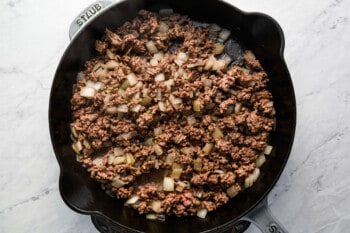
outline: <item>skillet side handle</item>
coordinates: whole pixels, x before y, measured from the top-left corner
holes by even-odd
[[[263,233],[288,233],[288,232],[277,220],[272,214],[268,206],[267,198],[265,198],[259,206],[258,206],[251,212],[242,218],[242,219],[250,222],[255,224]]]
[[[71,41],[77,33],[87,24],[94,18],[101,13],[106,9],[113,3],[117,2],[119,0],[98,0],[93,3],[83,10],[74,20],[71,24],[70,26],[69,33],[69,37]]]

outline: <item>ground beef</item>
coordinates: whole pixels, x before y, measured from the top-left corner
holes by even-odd
[[[103,189],[121,199],[137,200],[127,204],[142,214],[153,213],[180,216],[194,216],[200,209],[215,210],[229,201],[229,190],[241,191],[256,168],[256,160],[268,146],[269,134],[273,128],[275,111],[273,106],[272,95],[266,88],[268,77],[262,66],[251,51],[246,51],[241,61],[230,64],[220,59],[225,51],[214,51],[217,36],[206,27],[194,24],[188,17],[178,14],[162,15],[142,9],[136,18],[113,31],[106,29],[105,34],[101,39],[96,41],[95,46],[99,56],[87,62],[84,70],[79,73],[71,100],[73,120],[71,124],[73,144],[73,148],[77,153],[77,159],[89,172],[91,177],[102,184]],[[165,183],[165,177],[170,180],[171,185]]]

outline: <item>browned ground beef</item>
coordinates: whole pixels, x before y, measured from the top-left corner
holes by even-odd
[[[271,93],[265,88],[269,78],[251,51],[246,51],[241,63],[232,64],[220,58],[225,50],[216,49],[224,44],[217,44],[218,35],[207,27],[194,25],[188,17],[177,14],[163,15],[141,10],[138,17],[114,31],[106,29],[105,37],[95,42],[99,56],[86,62],[86,68],[80,74],[71,100],[73,113],[72,131],[74,142],[73,146],[82,164],[90,173],[92,178],[101,183],[103,188],[117,197],[125,199],[137,197],[130,206],[142,213],[152,213],[182,216],[194,215],[201,209],[212,211],[229,201],[228,189],[239,191],[244,188],[245,179],[255,170],[257,158],[267,146],[269,135],[274,123],[273,117],[274,113]],[[175,189],[167,190],[163,184],[163,177],[170,177]]]

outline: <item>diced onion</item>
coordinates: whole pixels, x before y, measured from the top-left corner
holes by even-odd
[[[197,216],[200,218],[204,219],[206,216],[208,212],[208,210],[203,208],[204,209],[199,209],[197,212]]]
[[[221,54],[224,50],[225,47],[224,46],[222,43],[215,43],[213,47],[213,51],[215,55]]]
[[[135,131],[130,131],[132,132],[124,133],[122,134],[117,137],[119,139],[124,140],[128,140],[136,136],[137,136],[137,132]]]
[[[90,87],[82,87],[80,91],[80,95],[83,97],[89,98],[93,98],[95,96],[96,92],[96,90],[94,88]]]
[[[162,33],[167,33],[169,29],[169,27],[165,22],[161,21],[159,24],[159,26],[158,31]]]
[[[119,90],[124,89],[122,90],[126,90],[130,85],[129,81],[128,80],[127,78],[121,85]]]
[[[218,59],[220,60],[216,60],[213,65],[212,68],[213,71],[224,69],[226,65],[226,62],[222,59]]]
[[[273,103],[274,105],[273,101],[270,101],[266,103],[265,106],[268,107],[273,107]]]
[[[116,55],[109,49],[107,49],[106,52],[107,57],[112,60],[113,59],[114,59]]]
[[[180,181],[178,181],[176,187],[176,189],[175,190],[179,192],[182,192],[187,186],[188,185],[184,182]]]
[[[193,111],[196,112],[200,112],[201,110],[201,103],[199,99],[197,99],[193,101]]]
[[[158,201],[152,201],[151,206],[153,211],[157,213],[161,212],[161,208],[162,202],[157,200]]]
[[[139,112],[142,106],[139,104],[135,105],[135,106],[131,108],[131,111],[137,113]]]
[[[84,139],[83,142],[84,147],[88,149],[92,148],[91,147],[91,146],[90,142],[86,139]]]
[[[181,98],[177,98],[172,95],[169,95],[169,100],[172,105],[175,109],[178,109],[182,103],[183,102]]]
[[[175,179],[176,180],[178,180],[181,176],[183,170],[182,167],[177,167],[175,168],[173,167],[171,175],[171,177]]]
[[[242,105],[243,104],[238,102],[235,104],[234,113],[237,114],[240,112]]]
[[[108,157],[108,163],[109,165],[113,164],[115,157],[115,156],[110,154]]]
[[[223,43],[224,42],[230,37],[231,33],[231,31],[227,29],[222,29],[218,36],[218,41]]]
[[[124,155],[124,150],[122,148],[118,147],[116,147],[116,149],[115,147],[113,151],[115,156],[120,156]]]
[[[167,110],[166,106],[164,102],[160,101],[159,103],[158,101],[158,106],[160,111],[164,112],[168,111]]]
[[[126,159],[126,163],[130,165],[133,165],[135,163],[135,159],[133,155],[134,154],[128,153],[125,154]]]
[[[157,136],[161,134],[162,134],[162,128],[160,127],[156,127],[158,128],[154,128],[154,135]]]
[[[85,74],[83,72],[79,72],[77,75],[77,81],[81,80],[85,78]]]
[[[149,138],[147,138],[144,143],[146,146],[150,146],[154,145],[153,140],[153,138],[151,137]]]
[[[224,137],[223,133],[221,129],[217,127],[216,126],[212,135],[213,138],[215,139],[219,139]]]
[[[75,128],[73,126],[69,127],[71,128],[71,132],[74,137],[77,138],[78,136],[78,135]]]
[[[266,158],[264,154],[260,154],[262,155],[259,155],[256,161],[256,167],[260,168],[266,161]]]
[[[212,86],[212,80],[207,78],[205,78],[204,80],[203,78],[203,83],[204,87],[208,87],[211,88]]]
[[[163,222],[165,221],[165,215],[161,214],[151,214],[153,213],[149,214],[146,215],[146,219],[153,220],[155,220]]]
[[[147,106],[150,105],[151,101],[152,103],[152,98],[148,96],[144,96],[144,97],[140,102],[139,104],[143,106]]]
[[[178,59],[185,62],[186,61],[188,60],[188,55],[187,54],[183,52],[179,52],[177,56],[177,60]]]
[[[209,31],[210,32],[219,32],[221,29],[222,28],[218,25],[214,23],[215,24],[211,24],[207,27]]]
[[[203,150],[204,154],[205,155],[209,155],[211,152],[213,148],[213,144],[211,143],[206,143],[202,150]]]
[[[193,161],[193,169],[196,171],[201,172],[202,168],[202,159],[198,157],[198,158]]]
[[[113,164],[116,165],[122,164],[126,162],[126,160],[124,156],[119,156],[121,157],[115,157],[113,161]]]
[[[258,178],[260,174],[260,170],[259,168],[255,168],[252,174],[251,174],[246,178],[245,179],[245,188],[247,188],[251,187]]]
[[[129,85],[132,86],[136,85],[138,82],[136,75],[133,73],[131,73],[127,75],[127,80],[129,81]]]
[[[126,104],[122,104],[117,107],[117,111],[123,113],[127,113],[128,111],[128,106]]]
[[[163,190],[166,191],[174,191],[174,180],[170,177],[164,177],[163,184]]]
[[[175,83],[173,79],[169,79],[169,80],[164,81],[164,85],[166,86],[168,91],[171,91],[171,88]]]
[[[78,155],[83,148],[82,145],[80,141],[78,141],[72,144],[72,148]]]
[[[97,166],[102,166],[103,164],[103,156],[100,156],[98,157],[94,159],[93,159],[92,163]]]
[[[102,67],[99,68],[99,69],[95,71],[95,73],[98,77],[103,78],[107,76],[108,70]]]
[[[246,57],[248,61],[252,61],[256,60],[256,58],[254,54],[251,50],[247,50],[249,51],[246,51],[245,56],[246,54],[245,58]]]
[[[123,182],[125,181],[120,180],[120,176],[117,176],[113,178],[111,185],[116,188],[119,188],[128,183]]]
[[[157,144],[153,145],[154,152],[159,156],[163,154],[163,151],[161,147]]]
[[[210,56],[207,61],[204,67],[204,70],[211,70],[213,66],[216,62],[216,58],[214,56]]]
[[[193,116],[195,115],[191,115],[187,117],[187,123],[188,125],[192,125],[196,123],[197,121],[195,117]]]
[[[158,89],[157,92],[157,99],[160,100],[161,100],[163,95],[162,94],[161,89]]]
[[[225,54],[222,55],[221,59],[225,61],[226,66],[228,66],[232,61],[232,59],[229,55],[225,53]]]
[[[273,147],[271,145],[267,145],[264,150],[263,153],[266,155],[270,155],[272,151]]]
[[[105,65],[105,69],[106,68],[110,70],[113,70],[118,67],[119,67],[119,63],[114,60],[112,60],[108,61]]]
[[[118,113],[118,108],[114,106],[112,107],[110,107],[106,109],[106,112],[109,114],[114,114]]]
[[[155,80],[156,82],[160,82],[165,81],[165,77],[164,73],[159,73],[161,74],[157,74],[155,77]]]
[[[239,192],[240,191],[236,189],[235,185],[234,185],[230,187],[226,190],[226,191],[229,197],[232,198],[236,196]]]
[[[146,47],[151,54],[154,54],[158,52],[158,50],[153,41],[149,41],[146,43]]]
[[[137,203],[139,201],[140,197],[136,195],[132,195],[125,203],[125,205],[133,205]]]
[[[154,66],[158,66],[158,60],[154,58],[153,57],[150,61],[150,65],[156,67]]]

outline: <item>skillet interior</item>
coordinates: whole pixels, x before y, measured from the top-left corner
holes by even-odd
[[[49,123],[52,142],[56,156],[61,168],[60,181],[60,191],[63,199],[69,207],[78,212],[91,215],[100,214],[130,229],[149,232],[183,232],[218,231],[231,225],[260,202],[272,188],[279,177],[289,156],[293,140],[296,120],[296,106],[294,92],[290,76],[283,58],[284,40],[282,31],[274,20],[265,15],[257,13],[245,13],[221,1],[205,0],[198,1],[174,0],[128,0],[120,3],[96,18],[75,37],[65,52],[57,69],[51,91],[49,111]],[[231,30],[236,39],[244,46],[252,50],[263,65],[271,80],[269,85],[274,97],[277,121],[276,131],[272,133],[270,144],[274,145],[274,158],[269,160],[262,168],[260,177],[254,186],[240,194],[227,204],[215,211],[208,214],[205,220],[194,217],[182,218],[170,217],[163,223],[149,221],[135,211],[123,206],[123,202],[108,197],[90,177],[88,173],[75,161],[75,155],[71,147],[69,124],[71,120],[70,99],[72,95],[72,87],[75,82],[76,73],[84,68],[84,62],[95,56],[94,46],[95,40],[101,37],[106,27],[113,29],[121,25],[127,20],[133,19],[141,8],[157,11],[161,8],[173,8],[175,12],[188,15],[194,20],[210,23],[214,22]]]

